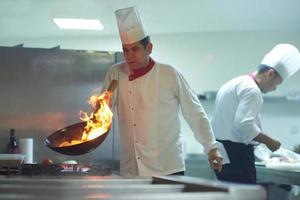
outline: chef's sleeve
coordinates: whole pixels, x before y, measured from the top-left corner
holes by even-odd
[[[256,121],[259,115],[262,105],[262,98],[260,92],[255,88],[248,88],[238,92],[239,103],[236,112],[234,120],[234,126],[235,132],[239,133],[240,136],[243,142],[243,143],[248,144],[261,132],[260,124]]]
[[[217,142],[215,139],[210,122],[206,113],[197,96],[184,78],[181,73],[177,72],[176,74],[177,80],[177,91],[176,91],[180,104],[183,116],[189,125],[193,132],[197,141],[201,143],[204,147],[204,151],[206,154],[211,150],[217,148]]]
[[[104,83],[103,82],[102,92],[106,91],[108,88],[112,80],[116,80],[118,81],[118,85],[119,85],[118,76],[119,72],[118,70],[119,66],[115,65],[114,65],[110,68],[109,68],[105,76]],[[111,96],[112,102],[112,106],[114,106],[115,105],[117,96],[118,90],[119,87],[117,86],[113,93],[112,98]]]

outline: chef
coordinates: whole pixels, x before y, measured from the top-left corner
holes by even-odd
[[[182,135],[180,128],[179,111],[181,108],[183,114],[193,131],[197,140],[202,144],[212,166],[220,172],[222,165],[222,157],[217,148],[217,143],[214,136],[207,116],[197,97],[184,78],[175,68],[170,65],[157,62],[150,56],[153,46],[147,33],[141,21],[136,7],[131,7],[120,9],[115,12],[121,40],[125,62],[118,63],[110,68],[107,72],[103,89],[107,88],[112,79],[118,80],[117,92],[114,93],[113,102],[117,109],[117,113],[119,122],[121,153],[121,158],[120,165],[121,175],[128,176],[177,175],[183,175],[185,168]]]
[[[293,74],[300,68],[300,54],[296,47],[290,44],[278,44],[264,57],[256,72],[236,77],[223,85],[220,89],[217,94],[215,105],[215,110],[212,119],[212,125],[216,138],[223,144],[225,152],[220,151],[224,156],[224,160],[228,156],[230,163],[224,164],[222,172],[216,172],[218,179],[227,181],[256,184],[256,173],[254,159],[253,145],[259,143],[265,144],[271,151],[275,151],[280,147],[281,143],[277,140],[269,136],[261,130],[260,114],[263,104],[263,100],[262,93],[267,93],[276,89],[276,87]]]

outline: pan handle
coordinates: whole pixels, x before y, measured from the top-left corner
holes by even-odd
[[[118,81],[114,79],[115,80],[112,80],[107,90],[107,91],[114,92],[115,88],[117,87]]]

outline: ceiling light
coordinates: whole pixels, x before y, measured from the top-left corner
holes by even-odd
[[[100,30],[104,29],[104,28],[101,22],[97,19],[79,19],[61,18],[54,18],[53,20],[56,25],[61,29],[66,29],[85,30]]]

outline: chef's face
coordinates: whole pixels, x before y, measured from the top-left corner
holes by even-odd
[[[135,42],[137,43],[129,44],[123,44],[123,48],[124,58],[131,70],[138,69],[145,67],[148,63],[150,54],[151,54],[152,50],[152,43],[150,42],[145,46],[139,42]]]
[[[277,72],[272,69],[271,69],[267,71],[266,74],[265,78],[263,79],[260,85],[261,92],[263,93],[267,93],[276,90],[277,86],[281,84],[283,80],[282,79]]]

